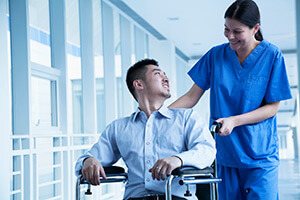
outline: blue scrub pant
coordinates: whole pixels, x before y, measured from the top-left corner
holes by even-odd
[[[278,166],[274,166],[265,168],[239,168],[225,167],[218,164],[218,177],[222,178],[222,182],[218,184],[219,200],[279,200],[278,189]]]

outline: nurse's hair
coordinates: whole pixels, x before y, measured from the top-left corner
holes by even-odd
[[[226,11],[224,17],[225,18],[235,19],[236,20],[247,26],[252,29],[256,24],[260,24],[260,14],[259,9],[257,5],[254,1],[250,0],[237,0],[233,3],[232,3]],[[263,40],[263,36],[261,31],[260,28],[259,29],[255,35],[256,40],[261,41]]]
[[[136,93],[135,92],[135,88],[133,84],[133,83],[135,80],[140,79],[144,81],[146,81],[146,75],[147,69],[148,71],[147,65],[152,65],[159,66],[157,61],[153,59],[145,59],[141,60],[136,63],[128,69],[126,79],[127,86],[130,92],[137,101]]]

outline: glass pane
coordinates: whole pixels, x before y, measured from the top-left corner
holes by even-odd
[[[102,36],[102,28],[101,17],[102,19],[101,12],[101,1],[97,0],[93,0],[93,27],[94,55],[95,74],[96,80],[96,95],[97,117],[97,132],[99,133],[103,131],[105,127],[106,122],[105,118],[106,114],[105,105],[104,81],[104,67],[103,63]]]
[[[82,100],[82,90],[81,83],[82,85],[81,74],[81,63],[80,42],[79,15],[78,0],[66,0],[66,24],[67,46],[67,62],[68,76],[71,83],[72,100],[73,108],[73,133],[83,133],[83,115],[82,111],[83,107]]]
[[[29,139],[25,138],[23,139],[21,139],[22,147],[23,150],[29,149],[30,145],[30,143]]]
[[[131,32],[130,30],[131,34],[131,62],[132,66],[136,61],[135,48],[135,35],[134,26],[135,25],[131,24]]]
[[[54,197],[61,195],[61,184],[59,183],[55,184],[53,184],[40,187],[39,190],[39,199],[52,199]]]
[[[49,0],[29,0],[29,24],[30,34],[29,32],[30,40],[30,57],[31,61],[37,63],[41,64],[45,66],[51,67],[51,56],[50,39],[49,16]]]
[[[83,106],[82,93],[82,89],[81,80],[72,80],[72,93],[73,111],[73,132],[76,133],[83,133]]]
[[[97,78],[96,81],[96,92],[97,116],[97,131],[98,133],[102,132],[105,128],[106,122],[105,104],[105,100],[104,83],[104,79],[103,77],[101,78]]]
[[[21,171],[21,156],[13,156],[13,172],[17,172]]]
[[[57,165],[61,164],[61,152],[53,152],[53,165]]]
[[[51,107],[51,81],[33,76],[31,78],[31,100],[32,98],[31,105],[31,122],[34,127],[48,127],[52,126]]]
[[[123,90],[122,77],[121,58],[121,50],[120,31],[120,18],[119,14],[115,11],[113,12],[114,20],[114,47],[115,53],[114,51],[115,59],[115,75],[117,83],[117,102],[118,116],[119,118],[123,116],[123,101],[122,88]]]
[[[135,54],[137,61],[141,60],[142,59],[147,55],[146,48],[146,36],[145,32],[136,26],[134,28],[134,32],[135,48]]]
[[[117,77],[121,77],[122,73],[121,68],[121,56],[120,52],[121,48],[120,35],[120,18],[119,14],[115,11],[113,12],[114,22],[114,41],[115,65],[115,76]]]
[[[148,56],[149,54],[149,38],[148,34],[146,34],[145,39],[145,53],[144,57],[146,58],[150,57]]]
[[[16,193],[11,195],[11,199],[16,200],[21,200],[22,196],[21,197],[21,193]]]
[[[20,139],[13,139],[13,141],[12,146],[13,150],[20,150],[21,148],[20,143]]]
[[[19,174],[15,175],[13,175],[13,188],[11,189],[16,190],[20,190],[21,188],[21,175]]]

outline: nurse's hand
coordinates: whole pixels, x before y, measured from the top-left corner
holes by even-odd
[[[222,124],[222,126],[219,131],[218,134],[221,136],[226,136],[230,134],[231,134],[232,131],[235,126],[234,120],[230,117],[226,118],[220,118],[215,121],[218,122]]]

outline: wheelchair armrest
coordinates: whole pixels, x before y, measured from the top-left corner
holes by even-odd
[[[127,173],[126,173],[124,168],[123,167],[115,166],[110,166],[108,167],[103,167],[106,174],[107,180],[104,180],[102,176],[99,177],[101,181],[101,183],[121,182],[125,182],[127,179]],[[89,184],[83,177],[81,171],[82,170],[80,170],[78,178],[79,178],[79,184]]]
[[[182,167],[174,169],[172,172],[172,175],[179,176],[185,175],[200,174],[210,174],[214,173],[214,169],[212,167],[208,167],[201,169],[191,166],[182,166]]]
[[[217,178],[213,176],[214,170],[212,167],[208,167],[201,169],[191,166],[182,166],[184,167],[176,168],[177,169],[173,170],[172,175],[175,177],[180,177],[179,184],[181,185],[188,184],[186,185],[193,184],[197,184],[216,183],[222,181],[222,179]],[[170,182],[168,178],[168,186],[172,180],[172,178]]]
[[[107,167],[103,167],[106,174],[115,174],[113,175],[117,174],[121,174],[126,172],[125,171],[123,167],[115,166],[109,166]],[[80,175],[82,175],[82,171],[80,169],[79,174]]]
[[[120,174],[125,173],[125,169],[123,167],[115,166],[110,166],[108,167],[104,167],[104,170],[106,174]]]

